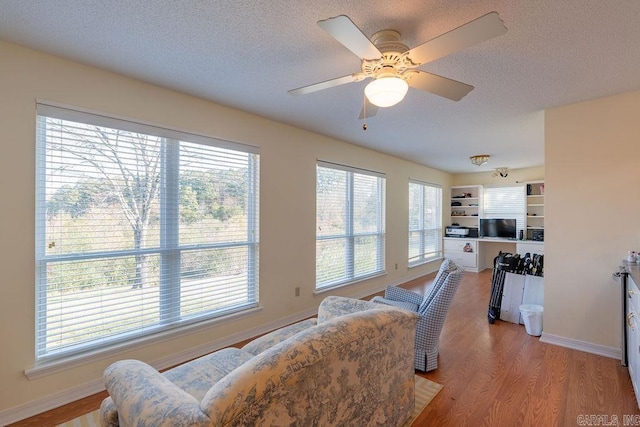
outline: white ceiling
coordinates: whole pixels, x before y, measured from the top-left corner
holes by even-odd
[[[462,0],[325,0],[318,2],[294,0],[55,0],[0,0],[0,39],[58,55],[194,95],[255,114],[454,173],[488,171],[504,166],[514,169],[544,164],[544,109],[590,99],[640,89],[640,0],[506,0],[502,1]],[[363,132],[359,118],[366,81],[349,84],[298,97],[288,95],[287,90],[360,71],[360,60],[316,25],[317,21],[345,13],[368,37],[387,27],[399,31],[405,44],[411,48],[491,11],[498,11],[509,31],[504,35],[419,67],[424,70],[476,86],[474,90],[458,103],[412,88],[400,104],[383,110],[367,120],[368,130]],[[469,155],[489,153],[492,160],[481,168],[470,164]]]

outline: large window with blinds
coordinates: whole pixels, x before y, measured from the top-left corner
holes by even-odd
[[[385,256],[385,176],[379,173],[318,161],[317,168],[316,213],[316,290],[344,284],[383,273]]]
[[[409,181],[409,211],[408,260],[409,266],[414,266],[442,257],[442,191],[441,187],[416,181]]]
[[[205,137],[39,103],[37,108],[36,295],[36,355],[39,360],[62,357],[255,307],[258,301],[258,199],[259,156],[256,148]]]
[[[484,187],[484,195],[483,218],[516,219],[516,226],[517,230],[523,230],[525,226],[525,186],[520,184],[518,185]]]

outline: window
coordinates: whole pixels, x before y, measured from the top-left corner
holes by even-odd
[[[409,181],[409,231],[408,240],[409,266],[421,264],[435,259],[441,257],[442,227],[442,190],[440,187],[415,181]]]
[[[47,105],[39,104],[37,120],[36,283],[36,355],[39,360],[57,358],[179,326],[255,307],[258,296],[258,200],[259,157],[256,148]]]
[[[384,273],[385,218],[384,214],[385,198],[385,177],[381,174],[323,162],[317,164],[316,255],[316,288],[320,289],[340,285]]]
[[[487,187],[484,188],[484,211],[483,218],[490,218],[507,219],[516,218],[516,230],[523,230],[525,223],[525,189],[523,185],[511,185],[513,186]]]

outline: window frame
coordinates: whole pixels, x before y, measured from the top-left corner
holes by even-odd
[[[408,192],[409,196],[408,201],[408,267],[414,267],[442,258],[443,250],[443,223],[442,186],[417,180],[410,179],[408,183]],[[420,194],[418,211],[422,214],[417,219],[418,226],[412,229],[412,213],[410,191],[411,185],[415,185],[420,186]],[[427,197],[426,193],[428,189],[433,189],[437,191],[435,205],[431,205],[432,210],[436,213],[436,228],[426,228],[426,222],[427,210],[430,206],[426,202]],[[435,231],[436,235],[435,241],[437,246],[433,252],[426,252],[426,233]],[[412,257],[410,252],[411,244],[411,238],[413,233],[419,233],[419,254]]]
[[[382,173],[324,161],[318,160],[316,164],[316,187],[318,180],[318,175],[320,168],[338,170],[346,173],[346,186],[344,195],[346,203],[346,217],[345,232],[341,234],[319,235],[318,216],[316,214],[316,269],[315,292],[321,292],[335,288],[348,285],[386,274],[385,262],[386,258],[385,250],[386,238],[386,177]],[[354,215],[354,174],[377,178],[377,199],[376,208],[377,226],[375,232],[355,232],[354,227],[355,220]],[[345,275],[338,279],[318,283],[318,246],[320,242],[344,239],[346,243],[345,258]],[[376,237],[376,264],[378,268],[374,271],[358,275],[355,270],[355,242],[357,238]],[[318,188],[316,188],[316,205],[318,202]]]
[[[188,329],[198,328],[223,318],[230,318],[254,311],[259,305],[259,175],[260,155],[257,147],[218,139],[131,120],[38,100],[36,107],[36,183],[35,248],[35,358],[37,365],[55,364],[97,353],[110,353],[115,348],[151,341]],[[167,222],[161,234],[161,243],[156,246],[139,249],[108,250],[65,254],[47,254],[45,248],[47,236],[46,215],[47,137],[41,125],[48,118],[59,119],[160,137],[162,141],[161,162],[168,162],[162,167],[161,178],[167,185],[162,185],[160,191],[171,194],[159,195],[160,215],[175,219]],[[47,266],[54,263],[132,257],[138,254],[160,256],[163,260],[159,275],[173,276],[162,280],[162,289],[158,292],[180,292],[181,275],[161,271],[179,266],[179,254],[195,250],[227,249],[236,247],[247,247],[247,303],[218,310],[203,310],[196,314],[184,315],[180,314],[181,306],[174,299],[166,298],[159,309],[159,320],[153,325],[111,336],[105,335],[90,341],[47,350]],[[215,243],[179,244],[179,183],[180,141],[184,143],[204,145],[227,150],[233,150],[247,155],[247,240]]]

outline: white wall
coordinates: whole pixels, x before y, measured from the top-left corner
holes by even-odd
[[[122,358],[136,358],[148,361],[168,360],[176,354],[250,330],[256,330],[279,321],[302,316],[315,310],[322,298],[313,295],[315,275],[315,161],[320,159],[383,172],[387,175],[387,216],[386,276],[340,289],[335,294],[358,297],[376,292],[389,283],[396,283],[433,271],[434,264],[407,269],[408,178],[442,184],[447,195],[450,178],[449,174],[291,127],[199,99],[6,43],[0,41],[0,116],[3,120],[0,129],[0,185],[2,205],[0,212],[0,270],[2,274],[0,293],[0,423],[12,417],[45,410],[48,406],[61,403],[60,396],[70,396],[97,383],[107,364]],[[260,249],[260,305],[264,309],[257,314],[139,348],[77,366],[71,369],[32,380],[25,378],[24,370],[34,365],[34,245],[35,106],[36,99],[43,99],[174,128],[259,146],[261,154]],[[294,297],[294,287],[301,287],[301,297]]]
[[[571,339],[617,350],[621,342],[620,288],[611,277],[628,250],[640,250],[640,91],[551,109],[545,113],[545,293],[544,334]]]

